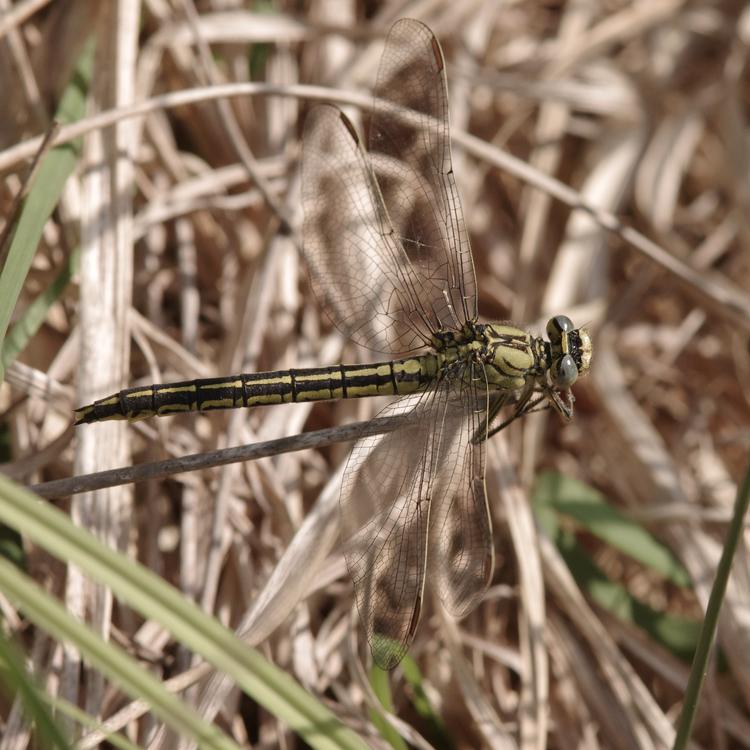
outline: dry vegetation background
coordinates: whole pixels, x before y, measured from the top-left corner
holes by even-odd
[[[98,42],[86,117],[170,93],[233,83],[269,84],[238,97],[165,107],[86,134],[82,155],[44,232],[16,310],[20,316],[81,249],[80,271],[58,296],[0,388],[0,413],[8,450],[2,470],[26,484],[275,438],[367,418],[378,408],[370,402],[298,405],[72,430],[72,408],[126,385],[352,361],[362,356],[333,329],[311,294],[300,246],[300,126],[314,98],[358,103],[348,111],[361,123],[387,29],[400,16],[424,20],[442,41],[448,67],[456,174],[473,245],[483,318],[515,320],[539,332],[550,313],[564,313],[591,329],[596,347],[592,375],[576,386],[577,419],[566,427],[547,413],[528,418],[492,441],[487,479],[494,517],[497,570],[488,598],[463,623],[450,623],[437,605],[425,611],[411,654],[421,671],[426,698],[445,726],[441,733],[415,709],[415,688],[397,669],[391,679],[398,727],[414,746],[597,748],[669,747],[690,664],[674,645],[684,635],[689,644],[704,610],[750,439],[748,96],[750,13],[741,2],[625,2],[449,0],[268,2],[153,0],[138,2],[2,2],[0,6],[0,148],[2,216],[7,220],[35,149],[13,150],[45,129],[89,37]],[[385,743],[368,722],[372,695],[361,659],[367,659],[337,538],[339,470],[349,442],[56,500],[78,521],[157,572],[247,639],[377,746]],[[750,747],[750,571],[745,549],[740,550],[718,630],[722,658],[713,663],[695,728],[697,748]],[[64,566],[28,549],[32,574],[79,614],[168,679],[196,665],[189,652]],[[39,631],[26,630],[23,640],[48,690],[105,718],[128,705],[126,698]],[[241,742],[266,747],[299,743],[275,718],[227,687],[204,679],[184,695]],[[544,470],[598,490],[629,522],[600,529],[588,517],[558,510],[552,538],[536,527],[529,497]],[[688,575],[682,585],[626,549],[634,526],[669,549]],[[148,747],[158,724],[136,710],[121,721],[132,739]],[[4,704],[0,748],[24,747],[16,710]],[[24,621],[3,601],[6,629],[20,632]],[[596,564],[600,577],[582,574],[575,555]],[[634,601],[656,614],[643,620]],[[571,200],[596,210],[571,211]]]

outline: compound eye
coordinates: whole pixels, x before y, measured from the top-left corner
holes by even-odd
[[[552,372],[552,376],[555,384],[558,388],[565,389],[570,388],[577,379],[579,373],[575,361],[571,355],[564,355],[553,365]]]
[[[573,322],[566,316],[562,315],[552,317],[547,324],[546,329],[547,335],[550,341],[559,341],[564,333],[568,333],[574,330]]]

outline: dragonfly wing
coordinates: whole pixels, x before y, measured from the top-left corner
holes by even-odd
[[[458,618],[464,616],[477,604],[491,581],[494,567],[491,519],[485,491],[485,471],[488,406],[487,387],[483,367],[470,365],[461,378],[454,381],[445,415],[438,464],[440,469],[430,522],[430,571],[434,573],[434,584],[446,609]]]
[[[370,349],[401,354],[429,345],[432,321],[427,319],[420,297],[426,282],[415,271],[393,231],[372,173],[353,125],[341,111],[329,104],[313,108],[306,120],[303,143],[302,176],[302,196],[304,211],[304,244],[314,290],[337,327],[355,342]]]
[[[449,126],[449,110],[444,60],[438,41],[427,26],[413,19],[401,19],[394,24],[388,35],[379,69],[376,88],[376,104],[371,123],[369,148],[372,164],[393,226],[417,274],[427,282],[427,295],[424,299],[439,327],[458,328],[466,321],[477,318],[476,282],[473,261],[459,196],[452,169]],[[406,115],[402,111],[406,108],[414,111]]]
[[[439,444],[448,404],[447,390],[439,386],[423,393],[405,397],[385,408],[379,416],[408,416],[408,421],[400,428],[387,434],[363,438],[355,444],[345,470],[342,488],[342,535],[345,542],[345,557],[354,585],[355,597],[376,664],[385,669],[394,668],[404,656],[413,637],[421,614],[424,590],[430,507],[436,490],[435,480],[438,475],[436,461],[440,453]]]
[[[345,471],[342,490],[342,528],[347,564],[354,583],[355,596],[376,664],[390,670],[403,658],[415,633],[423,603],[425,576],[434,571],[438,593],[449,611],[460,616],[474,606],[491,579],[494,561],[489,514],[484,489],[484,441],[471,442],[482,424],[486,433],[487,405],[486,381],[480,365],[475,376],[448,377],[429,391],[404,398],[385,408],[380,416],[409,416],[404,425],[392,433],[364,438],[355,444]]]

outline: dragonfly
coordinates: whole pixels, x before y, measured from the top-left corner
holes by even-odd
[[[344,553],[353,584],[355,598],[375,664],[392,670],[404,657],[415,635],[423,606],[427,580],[451,615],[461,618],[477,605],[491,581],[494,568],[491,520],[485,487],[486,441],[491,435],[532,410],[551,407],[566,421],[573,417],[572,385],[590,370],[592,337],[561,314],[549,319],[545,339],[506,322],[479,323],[475,269],[451,161],[447,85],[443,52],[431,29],[416,20],[401,19],[389,31],[379,68],[369,132],[369,154],[348,116],[332,105],[318,105],[310,111],[304,127],[302,160],[303,246],[314,292],[336,327],[351,341],[388,357],[373,363],[254,373],[128,388],[76,410],[77,425],[113,419],[137,420],[186,412],[388,395],[397,397],[378,416],[403,418],[396,430],[356,440],[344,469],[340,499]],[[511,410],[509,418],[493,428],[503,406]]]

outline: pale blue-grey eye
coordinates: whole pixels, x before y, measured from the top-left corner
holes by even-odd
[[[553,378],[556,386],[563,389],[570,388],[577,378],[579,373],[575,361],[571,355],[563,355],[557,362],[553,369]]]
[[[574,326],[572,322],[567,316],[561,315],[557,315],[550,319],[546,327],[547,337],[552,341],[557,341],[561,340],[563,333],[568,333],[574,329]]]

